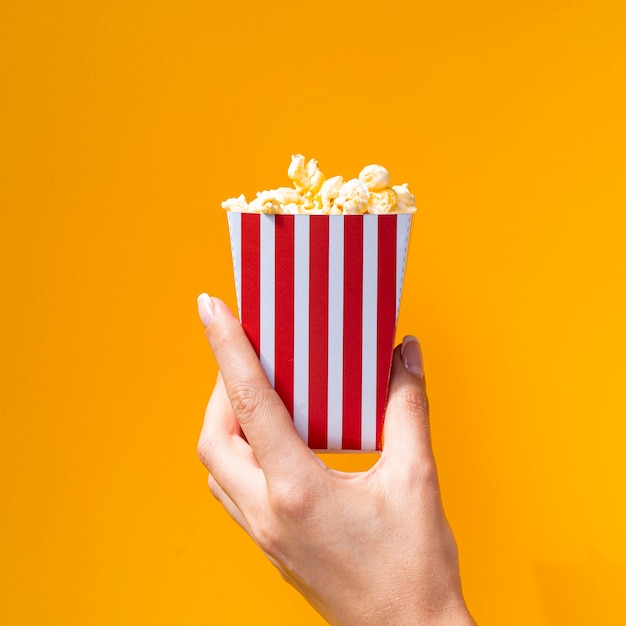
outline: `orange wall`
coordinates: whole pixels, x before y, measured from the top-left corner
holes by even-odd
[[[482,626],[625,624],[626,613],[620,598],[626,584],[625,413],[626,132],[625,45],[626,6],[622,1],[430,2],[139,2],[4,2],[0,7],[0,267],[2,287],[0,429],[0,623],[18,625],[205,624],[321,624],[320,618],[286,585],[209,494],[194,446],[216,369],[196,317],[195,297],[203,289],[234,303],[226,221],[219,202],[226,197],[285,184],[290,154],[315,156],[328,174],[356,175],[367,162],[384,163],[398,182],[410,182],[420,205],[413,234],[399,332],[419,335],[424,345],[433,429],[446,509],[459,542],[467,600]],[[352,468],[364,460],[352,455],[337,462]]]

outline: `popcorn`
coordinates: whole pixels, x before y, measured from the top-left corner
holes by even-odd
[[[301,155],[293,155],[291,164],[288,170],[288,175],[293,181],[297,191],[301,196],[302,213],[321,211],[322,207],[322,201],[319,193],[325,180],[325,175],[319,170],[316,159],[310,159],[305,165],[305,158]]]
[[[328,179],[324,182],[321,188],[320,193],[322,204],[323,213],[328,214],[337,214],[341,212],[339,208],[334,206],[336,199],[340,195],[340,191],[343,185],[343,177],[339,176],[335,176]]]
[[[238,212],[254,212],[249,206],[245,198],[245,194],[241,194],[238,198],[231,198],[226,200],[222,202],[222,208],[229,211]]]
[[[408,188],[408,184],[404,183],[403,185],[393,186],[393,190],[397,193],[396,204],[396,213],[411,213],[415,212],[415,198]]]
[[[305,164],[305,158],[301,155],[293,155],[291,164],[288,170],[288,177],[293,180],[295,185],[299,192],[310,193],[315,193],[319,191],[325,179],[324,175],[319,169],[316,159],[311,159]]]
[[[258,192],[256,198],[249,204],[251,212],[270,213],[278,214],[287,213],[297,213],[301,198],[296,189],[283,187],[274,190]]]
[[[393,189],[388,187],[378,191],[370,191],[370,196],[368,204],[368,213],[385,214],[399,212],[396,210],[397,202],[397,192]]]
[[[398,316],[415,198],[406,184],[392,187],[389,171],[376,163],[364,167],[356,178],[346,179],[342,176],[325,177],[316,160],[293,154],[287,174],[294,186],[261,191],[248,203],[243,195],[223,201],[222,206],[227,210],[239,317],[252,346],[269,381],[291,415],[296,430],[304,442],[314,450],[380,451],[396,324]]]
[[[366,165],[357,178],[346,181],[340,175],[326,179],[324,173],[319,169],[317,160],[311,159],[307,162],[303,154],[292,155],[288,176],[294,183],[294,188],[282,187],[272,190],[258,192],[253,200],[248,204],[244,195],[226,200],[221,204],[226,211],[274,214],[331,214],[359,215],[367,213],[378,214],[412,213],[416,211],[415,200],[406,183],[390,187],[391,177],[387,169],[377,164]]]
[[[390,179],[390,174],[385,168],[379,165],[373,164],[365,167],[359,174],[359,179],[367,186],[370,191],[379,191],[389,187]]]
[[[340,209],[343,214],[363,214],[367,212],[370,193],[364,183],[358,179],[352,179],[343,184],[340,190],[339,195],[335,201],[335,206]]]

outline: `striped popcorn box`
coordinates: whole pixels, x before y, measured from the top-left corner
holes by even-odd
[[[397,319],[405,266],[411,215],[277,215],[228,212],[239,315],[242,324],[259,357],[265,372],[292,416],[299,435],[314,450],[376,451],[382,449],[382,429]]]

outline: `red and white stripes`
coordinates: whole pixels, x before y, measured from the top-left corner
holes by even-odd
[[[383,419],[396,323],[403,279],[411,215],[312,216],[252,214],[229,212],[229,222],[240,319],[268,377],[292,415],[299,434],[311,448],[321,450],[380,450]]]

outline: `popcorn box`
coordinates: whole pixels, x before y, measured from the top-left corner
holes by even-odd
[[[382,429],[398,312],[406,261],[411,214],[366,215],[281,215],[228,212],[239,315],[241,322],[271,383],[291,414],[298,433],[308,446],[319,451],[374,451],[382,449]]]

